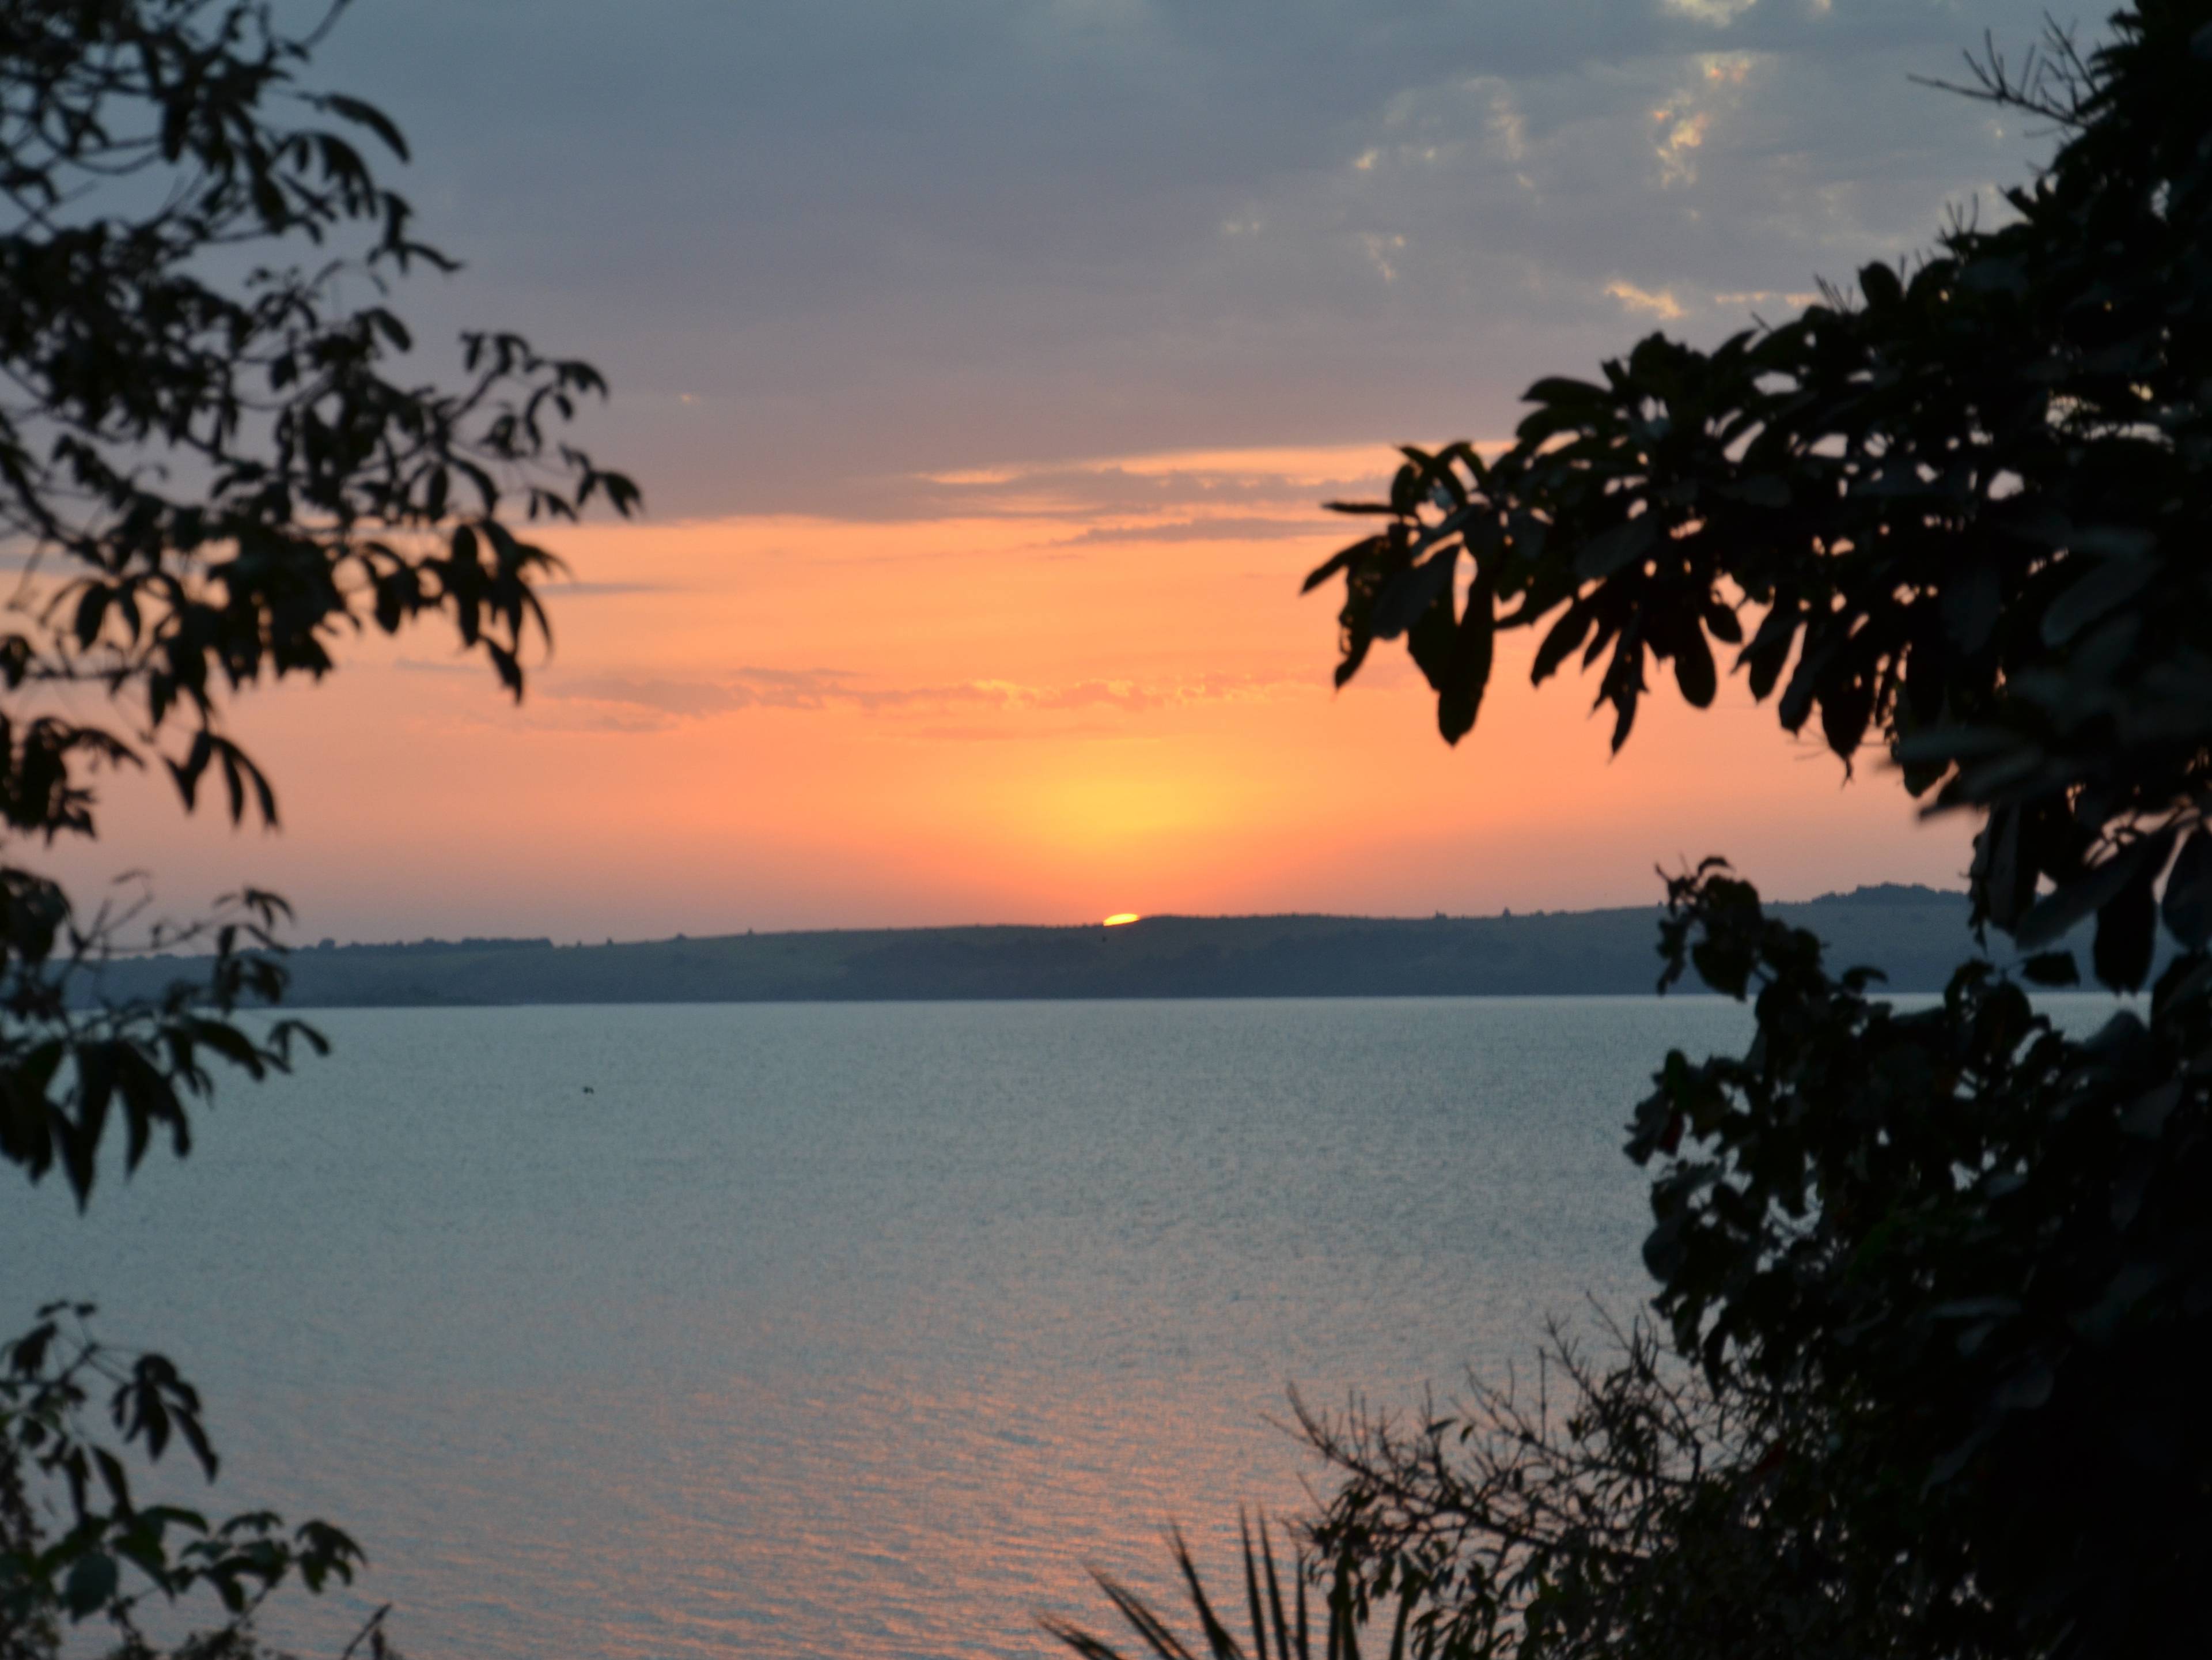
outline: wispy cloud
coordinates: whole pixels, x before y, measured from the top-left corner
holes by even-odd
[[[1607,285],[1605,293],[1619,301],[1626,310],[1654,316],[1662,320],[1677,320],[1684,315],[1683,308],[1670,291],[1645,289],[1622,280],[1616,279]]]
[[[1274,518],[1224,516],[1204,519],[1181,518],[1165,521],[1097,526],[1054,544],[1060,547],[1134,543],[1192,543],[1207,541],[1249,541],[1287,539],[1338,533],[1344,526],[1317,511],[1298,516]]]
[[[1319,504],[1327,498],[1372,493],[1401,459],[1385,442],[1329,447],[1277,447],[1085,458],[866,477],[816,505],[817,515],[848,521],[882,523],[963,518],[1027,519],[1084,523],[1092,540],[1174,539],[1165,526],[1217,524],[1224,534],[1293,535],[1325,520]]]
[[[544,598],[594,599],[665,593],[670,591],[664,584],[624,581],[560,581],[542,585],[537,592]]]
[[[1759,0],[1664,0],[1665,10],[1714,27],[1725,27],[1751,10],[1759,3]]]
[[[1784,290],[1759,289],[1712,294],[1711,300],[1716,306],[1751,306],[1778,303],[1793,310],[1801,310],[1822,298],[1817,290]]]
[[[556,723],[574,725],[580,711],[599,710],[621,730],[666,726],[750,710],[811,712],[842,708],[878,714],[939,716],[959,708],[1004,716],[1049,715],[1090,710],[1111,710],[1129,716],[1199,703],[1265,699],[1291,688],[1310,690],[1307,683],[1226,675],[1155,680],[1091,678],[1053,685],[988,678],[928,684],[884,684],[848,671],[823,668],[790,670],[750,667],[720,674],[689,677],[611,672],[542,675],[535,684],[538,701],[562,706]],[[1071,728],[1056,722],[1051,729],[1065,736]]]

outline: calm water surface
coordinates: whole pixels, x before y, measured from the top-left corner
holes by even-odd
[[[898,1005],[342,1012],[317,1016],[337,1054],[274,1088],[234,1091],[202,1120],[199,1151],[103,1186],[85,1223],[51,1187],[0,1212],[0,1274],[16,1329],[42,1297],[95,1297],[110,1337],[167,1349],[203,1386],[227,1466],[215,1499],[330,1515],[364,1540],[374,1566],[353,1593],[318,1604],[294,1596],[276,1633],[331,1653],[365,1611],[393,1600],[401,1645],[419,1657],[1042,1655],[1035,1612],[1098,1613],[1085,1565],[1161,1584],[1160,1527],[1179,1520],[1206,1554],[1227,1550],[1237,1503],[1294,1508],[1309,1467],[1279,1428],[1287,1383],[1316,1402],[1401,1404],[1528,1353],[1546,1311],[1635,1305],[1644,1190],[1620,1150],[1626,1115],[1665,1049],[1740,1046],[1748,1017],[1717,999]]]

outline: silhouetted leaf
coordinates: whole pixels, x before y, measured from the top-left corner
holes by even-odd
[[[1683,639],[1673,658],[1677,684],[1684,699],[1694,708],[1704,708],[1711,705],[1717,690],[1714,660],[1702,633],[1693,624],[1685,630]]]
[[[1452,581],[1456,565],[1455,555],[1449,550],[1389,578],[1376,597],[1371,614],[1370,626],[1376,639],[1395,639],[1442,600],[1448,626]]]
[[[83,1619],[102,1609],[118,1590],[118,1574],[115,1560],[105,1552],[93,1550],[77,1558],[68,1572],[63,1593],[64,1606],[73,1619]]]
[[[1903,289],[1896,272],[1886,265],[1875,263],[1863,267],[1859,273],[1859,283],[1862,293],[1871,307],[1887,307],[1895,305],[1902,299]]]
[[[2135,840],[2101,864],[2055,890],[2032,907],[2014,933],[2022,948],[2032,949],[2060,938],[2093,914],[2100,914],[2131,885],[2141,884],[2146,895],[2172,846],[2173,832],[2168,830]],[[2117,944],[2132,946],[2127,935]],[[2104,978],[2101,959],[2099,965],[2100,978]]]
[[[2051,645],[2063,645],[2074,639],[2083,629],[2136,597],[2158,574],[2156,566],[2147,560],[2106,559],[2092,562],[2086,575],[2062,593],[2044,613],[2040,629],[2044,639]]]
[[[2095,974],[2102,982],[2117,989],[2131,990],[2140,987],[2148,976],[2153,958],[2157,915],[2153,888],[2160,861],[2148,858],[2138,860],[2127,882],[2098,911],[2093,955]]]
[[[1539,684],[1551,676],[1565,658],[1579,648],[1589,632],[1595,615],[1589,607],[1579,600],[1570,605],[1547,634],[1535,656],[1532,670],[1532,682]]]
[[[1790,503],[1790,491],[1786,480],[1770,473],[1754,473],[1723,485],[1719,492],[1724,497],[1768,508],[1786,508]]]
[[[2162,907],[2166,927],[2187,950],[2201,950],[2212,939],[2212,836],[2200,827],[2184,842],[2168,879]]]
[[[1586,579],[1601,580],[1617,574],[1644,556],[1657,541],[1656,522],[1651,515],[1646,514],[1597,533],[1586,543],[1574,562],[1576,575]]]

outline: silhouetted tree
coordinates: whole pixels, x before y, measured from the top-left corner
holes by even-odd
[[[1758,1036],[1741,1057],[1668,1057],[1633,1121],[1630,1153],[1656,1168],[1646,1258],[1680,1374],[1593,1371],[1573,1381],[1567,1409],[1597,1426],[1622,1395],[1665,1408],[1652,1437],[1498,1440],[1483,1408],[1436,1428],[1309,1425],[1343,1479],[1311,1541],[1373,1590],[1414,1598],[1414,1653],[2157,1657],[2203,1653],[2212,1566],[2212,26],[2206,0],[2142,0],[2091,53],[2058,29],[2020,64],[1986,51],[1963,92],[2051,122],[2061,143],[1998,226],[1957,222],[1908,271],[1874,265],[1792,320],[1700,350],[1655,334],[1591,380],[1544,379],[1505,452],[1410,450],[1368,535],[1312,575],[1343,578],[1341,684],[1379,641],[1404,637],[1452,741],[1474,725],[1502,629],[1539,628],[1538,683],[1578,654],[1626,743],[1656,663],[1692,706],[1711,704],[1723,650],[1793,733],[1813,721],[1845,765],[1875,743],[1931,809],[1977,814],[1973,915],[2030,952],[2030,979],[2074,984],[2081,969],[2057,942],[2094,917],[2093,974],[2115,989],[2144,984],[2161,920],[2179,951],[2150,994],[2083,1042],[2060,1034],[1987,962],[1962,964],[1939,1007],[1903,1014],[1869,995],[1870,971],[1832,972],[1814,935],[1784,927],[1717,860],[1670,882],[1662,986],[1693,966],[1711,987],[1756,1002]],[[1572,1523],[1519,1542],[1523,1487],[1557,1471]],[[1743,1432],[1681,1481],[1692,1448],[1665,1425],[1727,1413]]]
[[[112,1125],[133,1169],[158,1134],[189,1149],[188,1104],[209,1096],[218,1062],[258,1078],[319,1037],[295,1022],[240,1025],[240,1000],[276,1000],[284,976],[269,946],[283,902],[248,889],[186,927],[139,926],[143,906],[82,903],[32,861],[58,838],[95,836],[101,773],[159,763],[189,812],[216,778],[231,819],[276,820],[273,787],[224,727],[228,701],[260,682],[327,674],[345,637],[442,614],[519,698],[527,642],[546,624],[532,586],[556,562],[514,529],[521,521],[569,519],[597,496],[627,514],[638,492],[559,436],[580,398],[605,391],[589,365],[543,356],[513,333],[466,334],[452,386],[402,379],[410,333],[387,301],[400,278],[454,263],[411,234],[408,204],[378,179],[363,147],[406,156],[398,131],[374,106],[300,79],[343,0],[304,33],[288,33],[266,0],[12,0],[0,10],[0,558],[20,573],[0,629],[0,1155],[36,1182],[56,1167],[83,1206]],[[86,1382],[113,1358],[85,1338],[63,1363],[54,1310],[0,1364],[0,1622],[16,1636],[100,1613],[124,1619],[139,1579],[165,1592],[207,1583],[236,1614],[253,1582],[346,1572],[357,1553],[342,1534],[135,1508],[113,1453],[68,1426]],[[174,1429],[212,1475],[195,1397],[160,1357],[141,1357],[115,1377],[114,1423],[125,1439],[158,1456]],[[198,937],[213,947],[213,976],[149,1000],[102,1001],[94,970],[115,951]],[[24,1488],[29,1473],[61,1479],[70,1498],[61,1534],[46,1538]]]

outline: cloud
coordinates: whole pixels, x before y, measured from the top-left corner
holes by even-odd
[[[1818,290],[1784,291],[1762,289],[1715,294],[1711,297],[1716,306],[1753,306],[1778,302],[1792,310],[1801,310],[1822,299]]]
[[[1176,519],[1163,522],[1094,526],[1054,544],[1062,547],[1121,544],[1289,539],[1335,533],[1342,526],[1332,524],[1316,511],[1287,518],[1233,517]]]
[[[1662,136],[1654,149],[1662,164],[1662,184],[1669,186],[1696,182],[1696,167],[1691,153],[1701,148],[1712,119],[1710,112],[1697,112],[1679,116],[1669,107],[1656,111],[1653,118],[1662,125]]]
[[[1666,320],[1677,320],[1684,315],[1683,308],[1669,291],[1649,291],[1617,278],[1607,285],[1605,292],[1620,301],[1629,312],[1645,313]]]
[[[1714,27],[1726,27],[1759,3],[1759,0],[1664,0],[1665,10]]]
[[[1039,684],[988,678],[936,684],[884,685],[842,670],[748,667],[717,675],[680,677],[641,673],[542,674],[533,684],[536,702],[556,706],[549,724],[604,726],[620,730],[647,730],[748,710],[810,713],[841,708],[878,715],[938,717],[957,709],[1018,717],[1105,709],[1132,716],[1198,703],[1263,700],[1289,689],[1309,690],[1308,684],[1224,674],[1159,681],[1092,678],[1059,684]],[[1063,735],[1079,728],[1056,721],[1048,730]],[[933,726],[916,733],[954,731]]]
[[[1992,30],[2000,43],[2028,40],[2041,26],[2039,0],[1871,0],[1828,9],[1810,0],[1387,0],[1115,6],[829,0],[765,9],[695,0],[610,9],[596,0],[537,0],[524,31],[501,8],[392,0],[349,12],[321,61],[331,80],[386,104],[420,159],[397,176],[426,234],[469,261],[458,281],[408,285],[398,302],[427,342],[464,325],[511,324],[608,372],[617,397],[584,433],[597,454],[639,473],[659,514],[884,512],[912,479],[1148,450],[1448,437],[1509,430],[1518,391],[1544,372],[1577,372],[1625,343],[1604,287],[1630,258],[1646,291],[1675,295],[1684,332],[1714,334],[1741,321],[1688,296],[1810,289],[1814,277],[1905,253],[1936,230],[1945,203],[2021,170],[2039,142],[1998,133],[1973,105],[1911,84]]]
[[[822,516],[865,522],[980,517],[1065,520],[1087,527],[1062,545],[1088,542],[1194,539],[1210,524],[1222,535],[1294,535],[1314,530],[1322,500],[1372,494],[1401,459],[1387,443],[1333,447],[1288,447],[1048,460],[1039,463],[854,478],[817,505]],[[1183,538],[1172,526],[1179,520],[1195,534]]]

